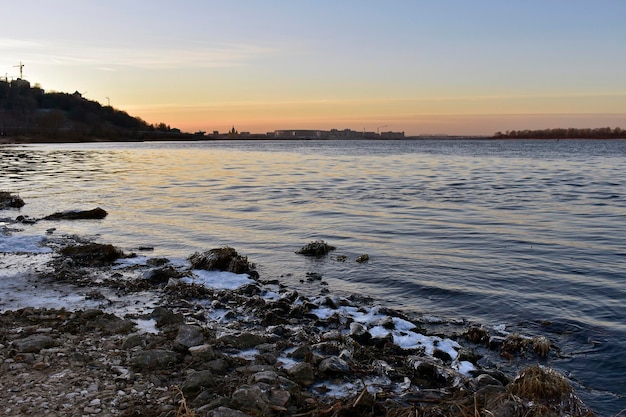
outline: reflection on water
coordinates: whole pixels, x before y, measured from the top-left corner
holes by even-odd
[[[63,209],[103,207],[111,214],[105,221],[58,224],[59,233],[101,235],[101,239],[128,248],[153,244],[156,255],[185,257],[196,251],[229,244],[258,264],[262,277],[278,278],[303,291],[312,289],[299,282],[309,271],[321,272],[333,292],[358,292],[378,298],[392,306],[496,324],[574,323],[586,333],[598,330],[598,339],[610,346],[599,352],[558,330],[552,335],[574,351],[592,349],[588,355],[598,362],[625,347],[626,315],[620,304],[626,296],[625,270],[626,250],[626,186],[623,174],[626,168],[626,141],[446,141],[356,142],[308,141],[304,142],[236,142],[9,146],[0,148],[0,189],[19,193],[28,204],[21,212],[35,218]],[[337,255],[348,255],[349,262],[304,259],[293,252],[312,239],[324,239],[339,247]],[[616,389],[583,366],[577,376],[581,382],[599,381],[594,389],[610,391]],[[369,253],[371,262],[360,265],[352,261],[360,254]],[[615,372],[608,363],[605,372]]]

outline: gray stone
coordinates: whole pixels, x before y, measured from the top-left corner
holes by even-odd
[[[149,350],[136,353],[131,358],[131,363],[134,370],[143,371],[141,370],[165,369],[178,362],[178,357],[175,352],[159,349],[155,349],[153,350]]]
[[[307,386],[313,384],[315,378],[315,374],[311,364],[307,363],[298,363],[288,370],[289,375],[298,383],[302,385]]]
[[[195,397],[201,390],[209,388],[214,387],[217,383],[216,379],[212,372],[207,370],[192,373],[186,378],[181,387],[183,394],[188,397]]]
[[[502,386],[502,383],[498,380],[492,376],[487,374],[482,374],[475,378],[476,383],[479,387],[483,387],[491,385],[498,386]]]
[[[255,413],[264,415],[268,413],[269,409],[269,397],[257,386],[247,386],[243,385],[234,391],[231,397],[231,404],[243,410],[251,411]]]
[[[21,339],[13,340],[13,346],[18,352],[23,353],[39,353],[43,349],[51,348],[57,344],[51,336],[35,334]]]
[[[287,403],[291,397],[289,391],[277,389],[271,389],[270,396],[269,400],[270,404],[274,406],[285,407]]]
[[[194,359],[198,359],[202,361],[209,361],[215,359],[217,356],[213,349],[211,345],[205,344],[196,345],[189,347],[189,352]]]
[[[200,327],[184,324],[179,326],[177,336],[175,340],[175,343],[185,348],[189,348],[195,346],[202,345],[204,342],[204,336]]]
[[[269,384],[273,384],[277,379],[278,376],[277,376],[276,372],[272,371],[262,371],[264,372],[259,372],[253,375],[252,374],[251,381],[252,383],[256,383],[261,382]]]
[[[250,417],[250,415],[242,412],[242,411],[237,410],[225,407],[218,407],[217,409],[213,410],[210,416],[215,417]]]
[[[217,341],[218,343],[222,343],[226,345],[233,346],[237,347],[241,349],[246,349],[253,348],[259,345],[267,343],[267,338],[263,336],[250,333],[243,333],[237,336],[229,335],[221,337]]]
[[[347,362],[340,358],[335,356],[322,360],[318,367],[319,371],[326,374],[347,374],[351,372],[350,368]]]
[[[122,344],[122,348],[125,349],[131,349],[134,347],[141,346],[145,346],[146,344],[146,338],[144,334],[131,334],[125,338]]]

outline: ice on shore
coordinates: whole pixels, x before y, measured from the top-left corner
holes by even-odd
[[[53,252],[51,248],[44,246],[45,241],[45,237],[39,236],[20,236],[4,235],[0,234],[0,253],[48,253]]]
[[[222,271],[192,270],[194,277],[186,277],[181,279],[181,282],[188,284],[198,284],[210,289],[220,289],[233,290],[242,287],[242,286],[256,283],[246,274],[238,274],[230,272]]]
[[[432,356],[436,349],[447,353],[452,361],[452,367],[464,375],[468,375],[470,371],[476,369],[471,363],[458,360],[458,351],[461,347],[456,341],[436,336],[427,336],[414,331],[416,326],[412,323],[399,317],[391,317],[380,313],[380,307],[367,308],[350,306],[341,306],[336,309],[320,307],[309,312],[324,320],[336,314],[345,319],[349,318],[365,327],[374,338],[383,338],[391,335],[395,344],[404,349],[422,349],[427,355]],[[390,320],[393,324],[393,328],[382,325]]]

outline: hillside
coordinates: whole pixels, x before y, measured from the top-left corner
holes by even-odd
[[[57,92],[45,92],[39,85],[31,86],[27,80],[18,79],[10,82],[0,80],[0,141],[65,142],[102,141],[129,141],[171,139],[189,139],[190,135],[185,134],[163,123],[156,125],[149,124],[138,117],[134,117],[125,112],[109,106],[103,106],[97,102],[84,98],[78,91],[72,94]]]

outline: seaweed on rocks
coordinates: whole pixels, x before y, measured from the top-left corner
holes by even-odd
[[[67,246],[60,250],[60,254],[72,260],[77,266],[91,266],[93,267],[109,265],[120,258],[127,256],[121,250],[110,244],[86,243],[87,244],[71,245]]]
[[[319,240],[317,241],[313,241],[304,246],[295,253],[297,254],[301,254],[301,255],[321,257],[336,249],[336,247],[330,245],[323,240]]]
[[[203,252],[196,252],[188,258],[191,263],[193,269],[197,269],[226,271],[236,273],[248,273],[254,269],[254,264],[248,262],[247,257],[239,255],[235,249],[229,246],[225,246],[220,248],[216,248]]]

